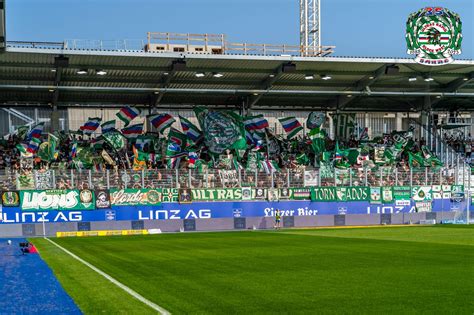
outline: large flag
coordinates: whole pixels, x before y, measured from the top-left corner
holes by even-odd
[[[268,159],[266,160],[261,161],[261,165],[264,170],[265,170],[266,174],[270,174],[273,172],[281,170],[276,162],[277,161],[269,160]]]
[[[359,140],[362,141],[368,141],[369,139],[368,131],[368,127],[364,127],[366,128],[362,128],[362,129],[359,136]]]
[[[324,131],[319,128],[316,128],[311,130],[308,134],[309,137],[311,141],[311,147],[313,151],[316,155],[319,155],[325,151],[325,141],[326,135]]]
[[[115,130],[116,122],[116,120],[115,119],[102,123],[104,124],[101,124],[102,133],[104,134],[112,131]]]
[[[41,122],[32,127],[32,128],[29,133],[27,137],[27,140],[30,140],[31,138],[35,138],[39,139],[41,137],[44,126],[44,122]]]
[[[186,135],[182,133],[174,128],[171,128],[168,137],[168,144],[166,152],[167,164],[168,168],[173,169],[178,168],[180,163],[181,158],[187,155],[185,150],[187,139]]]
[[[103,145],[105,142],[104,138],[101,136],[99,136],[91,141],[91,143],[93,150],[97,152],[103,149]]]
[[[423,157],[420,152],[415,153],[409,152],[408,151],[409,161],[409,165],[412,167],[420,167],[429,166],[429,162],[423,158]]]
[[[246,149],[247,147],[245,136],[245,129],[243,125],[241,117],[230,111],[210,111],[200,107],[194,108],[194,110],[204,134],[204,141],[211,154],[221,154],[228,149]]]
[[[141,111],[141,110],[135,107],[131,107],[128,106],[124,107],[115,115],[124,122],[126,127],[134,118],[135,118],[140,115]]]
[[[295,117],[289,117],[285,118],[280,118],[279,120],[282,126],[287,134],[287,138],[290,139],[292,138],[303,129],[303,128],[299,122]]]
[[[148,117],[152,125],[162,134],[163,134],[166,129],[171,127],[171,126],[175,121],[175,120],[171,115],[167,114],[155,114],[148,116]]]
[[[147,167],[146,162],[146,161],[140,153],[138,149],[134,146],[132,148],[134,156],[133,163],[133,170],[141,170]]]
[[[188,137],[190,139],[195,143],[196,143],[200,142],[203,137],[202,133],[199,129],[198,127],[193,124],[187,119],[181,116],[179,116],[180,121],[182,128],[184,132]]]
[[[94,117],[96,118],[89,118],[87,122],[82,126],[80,128],[81,131],[85,134],[89,135],[93,133],[99,126],[102,119],[98,117]]]
[[[59,147],[59,138],[52,134],[49,134],[48,136],[49,150],[49,160],[52,161],[56,160],[58,158],[59,154],[58,145]]]
[[[139,135],[136,139],[134,146],[139,150],[143,150],[147,144],[150,148],[151,147],[154,137],[150,135]]]
[[[32,137],[29,142],[27,149],[27,152],[34,154],[37,152],[41,143],[41,141],[39,138],[33,137]]]
[[[26,125],[22,126],[19,126],[16,131],[16,133],[18,137],[20,140],[24,140],[26,136],[28,133],[29,127]]]
[[[22,142],[22,143],[17,144],[16,147],[21,154],[23,155],[27,153],[27,150],[28,144]]]
[[[126,138],[130,139],[134,139],[141,135],[143,131],[143,124],[136,124],[122,129],[122,133]]]
[[[74,141],[72,146],[71,149],[70,154],[70,158],[73,159],[76,157],[77,153],[77,149],[78,145],[76,141]]]
[[[265,129],[269,127],[269,123],[268,122],[263,116],[264,115],[259,115],[257,116],[253,116],[244,118],[243,121],[246,130],[251,131],[249,132],[257,131],[264,132]]]
[[[350,138],[350,136],[354,134],[355,127],[356,123],[356,114],[354,113],[345,113],[343,114],[336,114],[334,118],[335,125],[336,129],[336,137],[337,139],[346,140]]]
[[[122,134],[118,131],[113,131],[107,133],[103,135],[104,140],[115,150],[120,150],[124,148],[126,144],[126,140]]]
[[[326,114],[322,112],[311,112],[308,116],[306,126],[309,129],[321,128],[321,127],[324,123],[326,119]]]

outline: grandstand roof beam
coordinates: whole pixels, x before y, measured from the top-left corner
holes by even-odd
[[[289,63],[284,63],[275,69],[273,73],[268,75],[268,77],[261,82],[260,86],[262,90],[266,90],[266,91],[270,90],[275,82],[281,77],[284,72],[285,74],[285,66]],[[247,110],[249,110],[259,102],[259,101],[263,96],[262,92],[257,94],[253,93],[248,102]],[[292,69],[293,73],[296,69],[296,64],[293,71]]]
[[[161,88],[168,88],[177,71],[185,70],[186,66],[186,62],[182,59],[177,59],[172,61],[167,72],[164,72],[161,77],[160,89]],[[152,100],[150,106],[150,107],[154,108],[158,107],[157,106],[161,101],[162,100],[165,93],[154,92],[152,96]]]
[[[368,94],[372,92],[368,88],[372,85],[381,77],[385,74],[387,69],[387,65],[383,65],[377,69],[374,73],[367,75],[356,83],[353,87],[354,91],[359,91],[367,89],[366,93]],[[336,108],[340,110],[344,110],[350,102],[352,102],[356,97],[340,96],[342,95],[338,96],[334,102]],[[354,94],[349,94],[352,95]]]
[[[242,95],[258,94],[279,95],[299,95],[303,96],[320,95],[335,95],[346,96],[350,95],[363,96],[368,96],[366,91],[347,90],[341,91],[336,90],[332,91],[320,90],[279,90],[271,89],[267,90],[253,89],[215,89],[183,88],[139,88],[117,87],[101,87],[79,86],[60,86],[56,87],[47,85],[16,85],[0,84],[0,89],[5,90],[13,90],[32,91],[39,90],[47,91],[56,88],[62,91],[79,92],[100,92],[123,93],[152,93],[157,92],[162,93],[178,93],[201,94],[208,94],[215,95],[224,94],[231,95],[235,94]],[[405,91],[372,91],[371,96],[396,96],[417,97],[426,96],[457,97],[474,98],[474,93],[462,92],[433,92],[417,91],[413,92]]]

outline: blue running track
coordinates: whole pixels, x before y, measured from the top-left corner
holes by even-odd
[[[25,242],[25,239],[12,239],[12,245],[7,245],[7,239],[0,239],[0,314],[82,314],[74,302],[64,290],[56,278],[51,270],[38,254],[32,254],[22,255],[19,248],[19,242]]]

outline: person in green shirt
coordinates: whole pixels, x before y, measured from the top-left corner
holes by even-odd
[[[275,223],[274,228],[276,229],[280,229],[281,227],[281,214],[279,209],[276,209],[275,214]]]

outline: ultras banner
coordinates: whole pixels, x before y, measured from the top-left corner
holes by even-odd
[[[110,209],[91,211],[72,210],[64,211],[60,210],[26,211],[21,211],[19,207],[3,208],[1,224],[55,222],[82,222],[105,221],[142,220],[155,220],[229,218],[236,216],[243,217],[273,217],[276,209],[281,210],[283,216],[313,216],[317,215],[356,214],[403,213],[411,213],[416,212],[415,202],[410,201],[408,205],[384,204],[371,204],[370,201],[356,202],[352,201],[342,202],[281,201],[277,202],[257,201],[241,201],[237,202],[195,202],[191,204],[165,203],[154,206],[114,206]],[[466,210],[466,201],[458,202],[447,199],[438,199],[432,201],[432,211],[439,212],[443,211]]]

